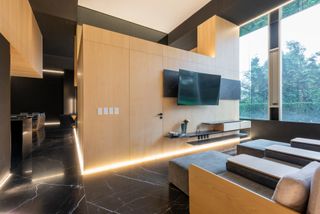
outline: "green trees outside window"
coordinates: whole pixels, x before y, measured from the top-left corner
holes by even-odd
[[[286,121],[303,122],[320,123],[320,38],[320,31],[318,27],[320,18],[320,0],[298,0],[282,8],[281,34],[282,66],[282,120]]]
[[[248,24],[240,28],[240,70],[241,90],[240,113],[240,118],[251,119],[268,119],[268,16],[264,16],[255,21]]]
[[[282,8],[281,32],[282,70],[282,120],[286,121],[305,122],[320,123],[320,28],[318,27],[320,18],[320,0],[297,0]],[[267,48],[265,42],[268,43],[268,37],[261,34],[263,28],[267,28],[267,18],[263,17],[240,28],[240,64],[241,87],[240,117],[250,119],[268,119],[268,65]],[[242,66],[243,62],[241,60],[250,60],[250,65]],[[247,50],[242,49],[253,49],[253,54],[248,54]],[[251,55],[246,57],[242,56],[244,54]],[[267,29],[263,33],[268,34]],[[254,42],[254,40],[259,40],[259,42]],[[260,34],[255,32],[261,31]]]

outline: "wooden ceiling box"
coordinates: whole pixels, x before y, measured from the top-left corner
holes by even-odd
[[[43,59],[42,44],[42,35],[33,13],[30,5],[28,0],[0,0],[0,33],[7,39],[10,44],[11,60],[11,76],[29,77],[36,78],[42,78]]]

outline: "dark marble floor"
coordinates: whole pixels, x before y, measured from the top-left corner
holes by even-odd
[[[139,214],[164,213],[188,213],[188,197],[183,193],[174,187],[168,184],[167,177],[168,173],[167,160],[160,161],[123,169],[82,177],[80,175],[79,169],[76,156],[76,152],[72,130],[64,130],[56,128],[50,128],[43,132],[36,135],[33,146],[33,152],[13,174],[9,181],[0,191],[0,213],[30,213],[34,214],[67,213],[135,213]]]
[[[13,175],[3,188],[0,191],[0,213],[30,213],[34,214],[41,213],[86,213],[86,207],[84,189],[82,179],[79,175],[79,169],[76,157],[74,141],[72,130],[63,130],[55,128],[51,128],[43,132],[36,133],[33,143],[33,150],[31,155],[25,159],[18,168],[14,170]]]
[[[185,194],[173,186],[169,185],[167,180],[168,170],[168,161],[164,161],[142,165],[117,171],[108,172],[103,174],[85,177],[84,182],[86,194],[86,198],[88,213],[135,213],[139,214],[164,213],[174,213],[178,214],[189,213],[188,198]]]

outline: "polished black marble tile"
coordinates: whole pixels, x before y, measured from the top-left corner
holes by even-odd
[[[127,214],[137,213],[142,214],[159,213],[189,213],[188,198],[185,194],[168,183],[168,160],[164,160],[153,163],[150,163],[128,168],[84,177],[84,181],[86,196],[88,211],[90,213],[120,213]]]
[[[72,130],[63,130],[54,128],[50,128],[45,131],[46,136],[41,142],[37,139],[33,141],[33,152],[13,171],[13,175],[8,182],[0,191],[0,213],[30,213],[34,214],[41,213],[87,213],[87,209],[85,199],[84,189],[75,153],[75,148]]]
[[[72,130],[55,128],[51,128],[42,133],[35,135],[40,137],[33,140],[33,152],[14,172],[13,176],[0,192],[0,213],[27,213],[37,214],[43,213],[47,214],[54,213],[99,213],[146,214],[167,213],[182,214],[189,213],[189,209],[188,196],[168,183],[168,160],[158,161],[92,175],[81,177],[78,165],[74,140]]]

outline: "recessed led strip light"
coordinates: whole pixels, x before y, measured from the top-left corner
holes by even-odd
[[[46,69],[41,70],[45,73],[57,74],[64,75],[64,71],[60,70],[56,70]]]
[[[1,180],[0,183],[0,189],[3,187],[10,178],[12,175],[13,174],[9,173],[4,177],[5,178]]]
[[[251,22],[264,16],[277,10],[293,2],[295,0],[290,0],[272,9],[267,11],[262,14],[257,16],[257,17],[250,19],[250,20],[243,23],[239,25],[240,27],[245,25]]]
[[[61,177],[65,175],[64,173],[58,173],[56,174],[50,175],[37,178],[33,178],[32,181],[33,182],[37,182],[45,180],[49,180],[55,178]]]
[[[180,150],[176,151],[159,154],[150,156],[145,158],[114,163],[112,164],[101,166],[89,169],[83,170],[82,175],[89,175],[97,173],[124,167],[131,166],[147,162],[163,159],[172,157],[186,154],[204,150],[217,148],[220,146],[222,146],[236,143],[240,141],[239,137],[209,144],[201,145],[190,148]]]
[[[84,174],[84,160],[80,145],[80,142],[78,137],[76,128],[73,128],[73,130],[76,146],[77,154],[80,167],[81,174]]]
[[[45,126],[55,126],[60,125],[60,122],[45,122]]]

